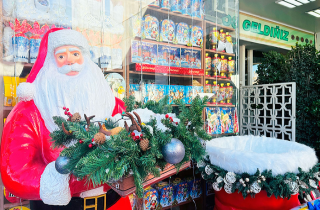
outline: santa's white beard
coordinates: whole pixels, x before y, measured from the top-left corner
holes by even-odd
[[[115,104],[115,99],[113,94],[99,67],[90,60],[88,56],[84,56],[84,64],[83,68],[79,74],[75,76],[69,76],[59,73],[56,63],[53,57],[47,57],[42,68],[38,74],[36,79],[34,82],[36,89],[34,100],[35,104],[39,110],[48,130],[51,132],[58,128],[54,123],[52,116],[62,116],[67,118],[64,113],[63,107],[67,107],[72,114],[79,112],[83,119],[84,113],[88,116],[94,115],[96,116],[93,120],[105,121],[103,119],[110,117],[113,111]]]

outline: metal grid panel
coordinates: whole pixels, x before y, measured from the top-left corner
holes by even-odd
[[[286,140],[295,141],[296,111],[296,82],[290,83],[282,83],[262,85],[247,86],[240,88],[240,135],[261,135]]]

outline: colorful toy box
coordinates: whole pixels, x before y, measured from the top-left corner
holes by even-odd
[[[160,6],[160,0],[153,0],[152,3],[149,4],[149,6],[155,7],[159,8]]]
[[[177,100],[183,100],[184,102],[185,98],[185,86],[177,85],[169,85],[168,88],[169,100],[169,104],[174,104],[174,101]]]
[[[175,25],[173,21],[168,19],[164,19],[163,21],[162,19],[160,26],[161,24],[160,37],[160,41],[167,42],[173,42],[175,38]]]
[[[146,94],[145,101],[146,102],[150,100],[158,102],[160,100],[165,97],[166,94],[167,96],[167,85],[151,84],[146,84],[145,86],[146,90]]]
[[[191,53],[190,58],[191,68],[200,69],[201,69],[201,51],[199,50],[192,50]]]
[[[200,18],[203,19],[204,19],[205,11],[205,0],[201,0],[200,3]]]
[[[157,44],[148,43],[144,42],[141,42],[142,54],[142,63],[156,65],[158,64],[157,59]]]
[[[178,13],[179,13],[183,12],[181,10],[181,1],[184,1],[182,0],[171,0],[171,11]]]
[[[170,46],[162,45],[158,45],[158,65],[168,66],[169,64],[169,56],[171,49],[170,49],[171,47]]]
[[[161,8],[166,10],[170,10],[171,9],[170,0],[161,0]]]
[[[157,208],[158,204],[158,194],[157,190],[151,187],[146,187],[144,191],[143,202],[143,209],[146,210],[155,210]]]
[[[143,24],[140,14],[136,14],[138,15],[134,15],[131,19],[131,25],[133,36],[134,37],[141,37],[142,33],[142,22]]]
[[[141,43],[142,42],[133,40],[131,44],[131,62],[134,63],[141,63],[142,61],[142,54]]]
[[[182,14],[186,15],[190,15],[191,17],[191,0],[182,0],[181,4],[181,8]]]
[[[206,110],[206,124],[207,122],[206,130],[208,134],[221,134],[221,119],[220,108],[218,107],[207,107]]]
[[[143,34],[142,38],[153,40],[159,41],[159,22],[157,18],[150,15],[145,15],[144,18],[143,30]]]
[[[189,193],[188,191],[189,197],[191,197],[193,199],[200,197],[202,193],[201,186],[201,179],[195,179],[191,177],[191,178],[186,179],[188,180],[188,189]]]
[[[173,191],[173,186],[168,184],[167,182],[160,182],[156,184],[155,187],[158,191],[159,195],[159,199],[158,199],[160,207],[161,208],[165,207],[170,206],[173,204],[173,195],[174,189]]]
[[[170,61],[169,66],[180,67],[180,48],[174,47],[170,47],[169,61],[169,63]]]
[[[181,62],[181,67],[189,68],[193,68],[191,66],[191,62],[190,58],[192,55],[192,49],[181,48],[181,54],[180,58]]]
[[[192,46],[198,47],[202,47],[203,41],[203,32],[202,27],[194,25],[196,26],[192,26],[191,31],[191,35],[190,39]]]
[[[200,1],[202,0],[192,0],[191,9],[191,16],[194,17],[201,18],[200,11],[201,3]]]
[[[204,91],[203,86],[185,86],[185,90],[186,94],[185,101],[186,104],[191,104],[194,97],[195,98],[199,93],[203,93]]]
[[[221,116],[221,133],[234,133],[234,128],[233,124],[234,118],[234,108],[229,108],[230,107],[226,108],[220,108]]]
[[[190,41],[190,33],[189,26],[185,23],[184,22],[180,22],[180,23],[176,25],[176,39],[178,44],[184,45],[188,45],[188,44]]]
[[[188,184],[187,182],[180,179],[181,178],[176,178],[173,183],[174,185],[174,198],[175,202],[180,203],[187,201],[188,197],[189,197],[188,190]]]

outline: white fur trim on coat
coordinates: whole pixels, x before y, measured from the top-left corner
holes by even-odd
[[[89,52],[90,47],[86,38],[79,32],[74,30],[67,29],[63,29],[50,33],[48,39],[48,52],[46,53],[53,53],[56,48],[59,47],[67,45],[75,46],[79,47],[82,51],[83,55],[84,54],[90,55]]]
[[[16,93],[19,98],[20,101],[28,101],[33,100],[35,93],[36,89],[34,84],[32,83],[23,82],[22,84],[21,82],[17,88]]]
[[[224,169],[231,172],[240,173],[246,172],[253,175],[259,168],[260,172],[271,169],[274,176],[280,174],[282,175],[288,172],[298,173],[298,166],[304,171],[307,171],[315,165],[318,161],[314,150],[311,148],[305,145],[290,141],[282,140],[271,138],[255,136],[235,136],[233,137],[228,137],[213,139],[206,144],[206,151],[210,158],[211,163]]]
[[[101,195],[107,192],[104,191],[104,187],[102,185],[101,187],[86,191],[81,193],[80,196],[82,198],[91,197]]]
[[[70,202],[71,198],[71,194],[69,186],[69,182],[70,176],[69,174],[61,174],[56,171],[55,164],[55,160],[47,165],[42,175],[41,174],[40,185],[40,197],[42,201],[46,204],[51,205],[66,205]]]

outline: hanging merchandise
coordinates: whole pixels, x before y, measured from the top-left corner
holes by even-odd
[[[213,27],[213,29],[210,34],[211,34],[210,41],[211,48],[212,50],[216,50],[216,46],[220,37],[219,31],[215,28],[217,27]]]
[[[145,39],[149,39],[159,41],[159,22],[157,18],[150,15],[145,15],[144,18],[143,30],[143,34],[142,38]]]
[[[211,58],[207,52],[206,54],[205,65],[206,63],[205,70],[207,71],[211,71]]]
[[[235,61],[231,58],[233,57],[229,57],[228,60],[228,79],[231,79],[232,74],[235,72]]]
[[[201,47],[202,49],[203,39],[203,32],[201,27],[197,26],[192,26],[191,35],[191,42],[192,46]]]
[[[211,135],[217,134],[221,134],[221,121],[220,108],[218,107],[207,107],[206,110],[206,121],[207,125],[206,132]]]
[[[40,27],[39,23],[36,21],[35,20],[33,27],[30,31],[32,34],[32,36],[30,38],[30,63],[34,63],[37,58],[39,49],[40,43],[42,36],[49,28],[49,26],[45,24],[44,26]]]
[[[191,15],[192,17],[201,18],[200,10],[200,6],[201,2],[200,1],[202,0],[192,0],[191,7]]]
[[[227,40],[226,39],[226,33],[222,31],[224,30],[222,28],[220,31],[220,38],[218,42],[218,44],[217,51],[221,52],[225,52],[226,44]]]
[[[212,95],[213,102],[211,102],[215,105],[217,104],[217,100],[219,93],[220,86],[218,85],[216,81],[214,81],[212,86],[212,90],[213,96]]]
[[[161,21],[160,26],[160,41],[167,42],[173,42],[175,38],[175,25],[173,21],[168,19],[165,19]]]
[[[11,23],[12,22],[9,23],[11,28],[15,32],[13,37],[12,38],[12,42],[14,57],[14,62],[28,62],[29,56],[29,40],[25,33],[29,32],[31,28],[32,28],[30,24],[27,23],[27,20],[23,20],[20,26],[20,23],[18,19],[15,19],[15,24]]]
[[[230,86],[230,83],[227,83],[226,92],[227,105],[232,105],[231,100],[233,97],[233,86]]]
[[[171,9],[170,0],[161,0],[161,9],[168,10],[170,10]]]
[[[224,58],[224,56],[221,56],[221,65],[220,74],[220,78],[226,79],[224,78],[226,78],[226,74],[228,70],[228,66],[227,59]]]
[[[220,85],[219,92],[219,96],[218,98],[219,104],[223,105],[225,104],[226,96],[226,86],[225,88],[224,83],[221,83]]]
[[[189,45],[190,39],[190,32],[189,28],[187,24],[183,22],[180,22],[180,23],[176,25],[176,36],[175,34],[177,44],[185,45]]]
[[[219,57],[218,58],[218,54],[214,54],[214,56],[212,60],[212,64],[213,76],[215,78],[220,78],[219,74],[220,74],[221,65],[221,61]]]
[[[193,0],[181,0],[182,2],[181,11],[182,9],[182,14],[186,15],[190,15],[191,17],[191,1]]]
[[[159,8],[160,6],[160,0],[152,0],[152,4],[151,2],[148,6],[156,7]]]
[[[144,189],[143,204],[143,209],[146,210],[154,210],[156,209],[158,205],[158,201],[159,195],[156,189],[155,189],[151,187],[148,187]]]
[[[184,1],[182,0],[170,0],[171,2],[171,11],[174,12],[179,13],[183,12],[181,10],[181,1]]]

